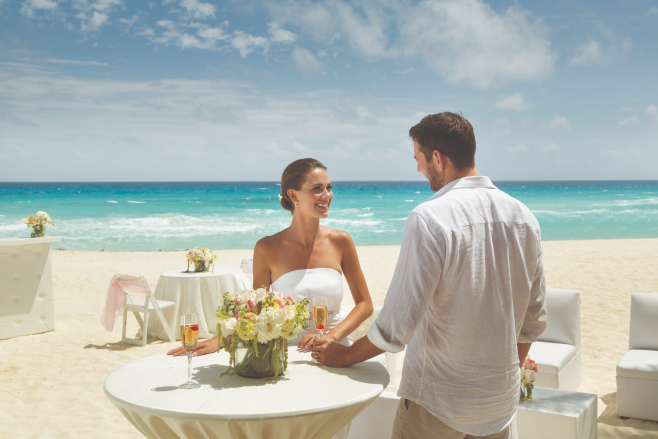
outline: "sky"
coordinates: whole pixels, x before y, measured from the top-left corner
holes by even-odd
[[[658,179],[658,1],[576,1],[384,0],[372,1],[314,0],[223,1],[177,0],[0,0],[0,181],[277,181],[287,163],[308,156],[324,162],[333,180],[419,180],[408,130],[426,115],[446,111],[461,112],[474,126],[477,144],[476,162],[479,173],[497,180],[577,180]]]

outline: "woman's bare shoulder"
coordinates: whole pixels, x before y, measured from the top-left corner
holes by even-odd
[[[345,231],[333,229],[325,226],[321,226],[325,229],[323,231],[326,235],[329,240],[336,245],[341,247],[348,246],[354,246],[351,236]]]

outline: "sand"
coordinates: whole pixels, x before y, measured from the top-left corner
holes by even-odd
[[[118,411],[105,396],[102,388],[105,377],[120,365],[165,351],[178,345],[152,338],[146,347],[121,345],[120,324],[110,334],[101,326],[100,318],[110,277],[117,272],[144,275],[154,288],[162,271],[185,267],[183,252],[97,252],[53,251],[53,259],[56,331],[0,341],[0,438],[138,438],[143,437]],[[635,240],[564,241],[544,243],[546,277],[548,287],[578,289],[582,295],[582,383],[578,390],[598,394],[598,438],[638,437],[658,439],[658,423],[633,419],[623,420],[616,416],[615,366],[628,347],[630,297],[633,292],[658,292],[658,275],[655,268],[658,260],[658,239]],[[396,246],[381,247],[359,247],[358,252],[374,304],[382,306],[400,248]],[[239,266],[241,259],[251,257],[251,250],[216,251],[218,265]],[[129,321],[129,334],[134,335],[138,327],[132,317]]]

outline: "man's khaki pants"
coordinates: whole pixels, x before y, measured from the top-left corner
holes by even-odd
[[[392,439],[470,439],[475,438],[498,439],[507,439],[511,438],[510,430],[510,425],[500,432],[485,436],[475,436],[466,434],[458,431],[448,426],[433,415],[421,405],[405,399],[401,398],[399,403],[393,428]]]

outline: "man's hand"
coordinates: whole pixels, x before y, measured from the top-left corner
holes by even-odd
[[[348,356],[349,348],[335,341],[327,339],[314,339],[312,349],[312,356],[318,360],[318,362],[331,367],[346,367],[352,365],[349,363]]]
[[[305,334],[300,340],[298,344],[298,348],[306,350],[312,350],[314,340],[318,339],[318,334]],[[330,334],[324,334],[323,339],[335,341],[335,338]]]
[[[217,352],[218,348],[218,337],[214,337],[214,338],[202,341],[197,344],[197,348],[193,354],[193,356],[198,356],[212,353]],[[186,355],[185,349],[181,346],[167,352],[167,355],[180,356]]]

